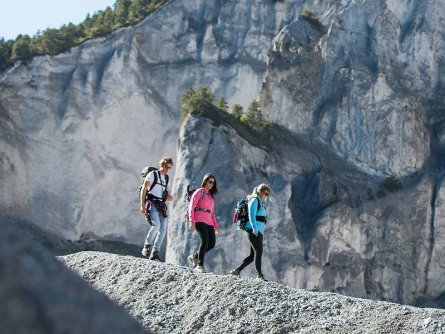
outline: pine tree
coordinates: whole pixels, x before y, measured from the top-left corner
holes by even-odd
[[[105,11],[101,12],[103,11],[98,12],[98,14],[97,18],[95,22],[91,28],[91,35],[96,37],[105,35],[113,30],[114,23],[115,17],[113,12],[111,8],[107,7]]]
[[[261,132],[267,131],[269,129],[270,123],[270,122],[265,119],[264,118],[260,109],[259,104],[256,100],[253,100],[250,104],[246,113],[244,113],[241,117],[241,121],[245,122],[247,124],[255,130]]]
[[[116,0],[115,4],[114,5],[114,28],[120,27],[126,25],[128,22],[128,10],[131,3],[131,0]]]
[[[232,107],[231,113],[237,118],[240,119],[242,117],[243,111],[243,107],[239,104],[234,104]]]
[[[147,1],[139,0],[133,0],[128,9],[128,21],[131,25],[132,24],[139,22],[145,15],[144,9],[145,3]]]
[[[247,123],[250,127],[255,128],[255,125],[257,121],[258,113],[259,109],[259,105],[257,101],[253,100],[250,104],[248,108],[246,113],[244,113],[241,117],[241,121]]]
[[[182,110],[183,114],[196,113],[202,113],[211,108],[212,108],[212,104],[214,99],[214,95],[208,87],[204,86],[199,86],[196,90],[190,89],[186,91],[183,95],[181,100]]]
[[[10,59],[12,50],[12,46],[13,42],[12,40],[7,40],[6,42],[4,37],[0,38],[0,71],[6,68],[11,65]]]
[[[20,60],[27,60],[31,58],[30,46],[31,42],[31,38],[27,35],[19,35],[14,42],[12,48],[11,60],[15,61]]]
[[[224,97],[225,96],[221,96],[216,103],[216,106],[220,109],[225,112],[227,112],[229,107],[228,108],[228,104]]]

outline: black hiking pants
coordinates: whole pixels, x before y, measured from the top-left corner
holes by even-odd
[[[201,242],[198,254],[199,263],[197,264],[203,266],[205,253],[209,251],[215,247],[215,234],[214,227],[202,222],[198,222],[195,224],[196,230],[197,232],[201,241]]]
[[[261,266],[261,262],[263,247],[263,234],[259,233],[256,237],[251,231],[249,232],[248,233],[248,238],[251,245],[250,250],[250,255],[243,260],[241,264],[237,269],[240,271],[244,269],[247,266],[254,261],[255,261],[255,266],[257,274],[261,274],[262,273]]]

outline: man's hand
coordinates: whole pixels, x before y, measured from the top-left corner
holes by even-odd
[[[168,194],[166,200],[168,201],[172,201],[173,200],[173,196],[170,194]]]

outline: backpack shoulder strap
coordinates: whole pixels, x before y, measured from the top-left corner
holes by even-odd
[[[165,176],[166,185],[165,183],[165,188],[167,188],[169,180],[169,178],[168,174],[165,174],[164,178]]]
[[[154,174],[154,179],[152,184],[151,184],[149,189],[148,192],[150,192],[157,183],[158,177],[157,172],[156,174],[156,170],[153,174]]]
[[[201,192],[200,196],[199,201],[202,200],[205,195],[205,191],[201,188]]]

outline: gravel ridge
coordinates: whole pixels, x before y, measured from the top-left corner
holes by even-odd
[[[120,306],[110,300],[104,293],[100,293],[84,280],[69,270],[46,249],[29,238],[19,229],[14,224],[6,223],[0,219],[0,333],[9,334],[74,334],[93,333],[97,334],[148,333],[141,325]]]
[[[66,265],[123,307],[148,330],[159,333],[331,333],[445,333],[445,310],[429,308],[419,308],[380,301],[376,301],[349,297],[333,293],[315,292],[292,288],[273,282],[264,282],[248,277],[237,277],[229,275],[217,275],[210,273],[196,273],[191,268],[151,261],[141,258],[97,252],[81,252],[59,257]]]

